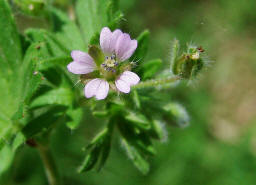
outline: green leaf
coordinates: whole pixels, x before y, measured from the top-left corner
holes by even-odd
[[[108,115],[108,111],[104,110],[102,111],[93,111],[92,114],[94,116],[103,118],[101,117],[107,117]]]
[[[143,80],[149,79],[153,77],[154,77],[155,74],[159,71],[162,66],[162,60],[160,59],[153,59],[155,60],[151,60],[145,63],[143,63],[139,70],[140,75],[141,74],[143,75],[141,75]]]
[[[70,108],[69,110],[68,108],[67,115],[70,119],[66,124],[67,126],[68,127],[73,130],[74,129],[76,129],[81,121],[83,116],[83,110],[80,108],[74,108],[76,109]]]
[[[11,164],[12,161],[14,156],[14,152],[12,150],[10,146],[6,145],[0,150],[1,165],[0,163],[0,174],[1,174],[7,170]]]
[[[17,132],[17,128],[13,125],[13,121],[11,119],[13,115],[17,110],[19,106],[20,84],[16,83],[19,75],[18,71],[22,63],[22,52],[20,40],[14,21],[13,17],[11,13],[10,8],[6,0],[0,0],[0,27],[1,31],[0,36],[0,90],[1,88],[0,95],[0,145],[3,147],[7,141],[8,144],[10,138],[13,138],[13,134]]]
[[[91,170],[97,162],[100,154],[100,147],[95,147],[85,158],[83,163],[82,164],[78,169],[78,171],[79,173]]]
[[[42,71],[40,70],[45,70],[49,68],[59,66],[59,67],[63,67],[67,68],[66,67],[72,60],[71,56],[62,56],[58,57],[53,57],[40,61],[40,63],[39,70]]]
[[[118,3],[116,0],[78,0],[76,4],[76,13],[78,20],[78,22],[81,28],[82,32],[86,45],[88,45],[91,39],[94,35],[95,33],[99,33],[101,29],[105,26],[107,26],[112,25],[111,29],[114,29],[120,20],[120,13],[117,13],[118,7],[117,9]]]
[[[0,36],[0,75],[5,78],[8,77],[15,75],[15,73],[19,68],[21,64],[22,56],[22,52],[20,39],[17,31],[13,16],[12,16],[10,8],[6,0],[0,0],[0,27],[1,31]]]
[[[1,161],[0,166],[0,180],[1,178],[1,174],[5,172],[10,166],[13,160],[16,149],[22,144],[23,144],[25,140],[24,136],[20,133],[16,135],[16,136],[11,143],[9,143],[6,145],[2,146],[2,149],[0,146],[0,157]]]
[[[0,79],[0,87],[6,89],[6,91],[1,91],[0,101],[3,108],[0,112],[0,123],[1,121],[0,128],[0,141],[2,144],[4,139],[8,141],[15,136],[26,123],[23,118],[26,113],[26,107],[30,99],[35,92],[38,88],[40,84],[43,80],[41,73],[37,69],[39,61],[43,58],[47,57],[47,53],[45,53],[44,46],[37,43],[30,46],[26,53],[22,66],[18,68],[20,70],[15,74],[16,78],[15,77],[13,81],[9,81],[9,83],[4,79]],[[40,49],[36,46],[40,45]]]
[[[26,52],[21,70],[20,77],[22,88],[21,93],[21,97],[22,103],[23,103],[27,104],[34,93],[35,93],[39,86],[44,80],[43,76],[42,75],[38,70],[40,66],[40,61],[50,57],[44,43],[35,43],[30,46]]]
[[[177,103],[169,103],[163,107],[164,111],[165,111],[164,118],[167,122],[173,125],[179,126],[180,127],[185,127],[189,125],[190,119],[190,118],[185,108],[181,105]]]
[[[142,62],[145,57],[148,49],[149,41],[149,36],[150,34],[148,30],[146,30],[143,32],[137,37],[138,45],[137,49],[135,51],[130,60],[133,61],[137,61]]]
[[[159,120],[156,119],[152,121],[152,128],[153,136],[158,139],[163,140],[165,138],[166,134],[166,132],[164,128],[163,123]]]
[[[137,148],[132,147],[127,141],[128,140],[122,139],[121,142],[122,140],[122,145],[126,151],[129,158],[131,159],[134,164],[143,174],[147,174],[149,171],[149,165],[148,163],[144,158],[136,149]]]
[[[72,50],[86,50],[87,48],[82,37],[81,32],[75,22],[70,20],[68,16],[63,12],[57,9],[53,8],[49,9],[52,13],[54,24],[54,29],[56,37],[62,44],[63,45],[71,51]]]
[[[147,134],[140,130],[136,129],[132,128],[134,127],[129,127],[129,125],[126,125],[123,123],[119,124],[118,123],[118,128],[123,138],[125,138],[130,145],[134,147],[139,151],[145,154],[146,155],[155,155],[156,152],[150,139],[150,135]]]
[[[102,144],[107,136],[108,134],[109,136],[109,130],[107,127],[105,128],[94,137],[90,143],[86,148],[88,149],[95,145],[102,145]]]
[[[124,15],[121,11],[117,11],[115,14],[115,17],[108,23],[108,27],[113,30],[119,27],[121,21],[124,20]]]
[[[32,119],[28,121],[27,125],[22,129],[22,133],[27,137],[25,138],[29,138],[43,131],[47,131],[49,128],[54,126],[58,121],[62,121],[64,118],[65,112],[67,109],[67,107],[60,105],[55,105],[51,106],[47,106],[34,110],[33,113],[34,114]]]
[[[45,93],[33,100],[33,101],[30,105],[30,107],[36,107],[48,105],[52,104],[56,104],[69,106],[72,105],[73,98],[73,94],[70,88],[61,87],[59,88],[55,88]]]
[[[46,6],[46,1],[44,0],[25,0],[19,1],[21,0],[14,0],[15,5],[20,9],[18,10],[23,12],[22,13],[32,16],[45,16],[47,15]]]
[[[106,138],[105,137],[104,142],[102,146],[101,145],[101,150],[100,159],[98,167],[98,171],[100,171],[105,164],[108,157],[110,153],[111,145],[111,137],[109,133]]]
[[[149,120],[142,114],[129,111],[127,115],[125,116],[125,120],[126,120],[130,123],[137,127],[142,129],[149,130],[151,126],[150,125]]]
[[[26,30],[25,33],[29,39],[33,42],[42,42],[46,45],[49,52],[51,56],[59,57],[61,56],[65,56],[69,55],[71,50],[66,47],[69,45],[64,45],[55,34],[52,33],[42,29],[38,29],[30,28]]]

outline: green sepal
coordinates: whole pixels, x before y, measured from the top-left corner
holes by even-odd
[[[177,67],[176,67],[177,65],[177,61],[179,60],[177,60],[179,56],[178,57],[180,47],[179,40],[175,39],[174,40],[172,44],[171,57],[170,64],[172,73],[176,75],[178,74]]]
[[[89,45],[89,49],[88,52],[90,56],[94,59],[94,62],[98,65],[96,66],[100,66],[104,61],[104,55],[100,48],[98,46],[94,45]]]
[[[197,46],[188,45],[187,52],[184,53],[180,56],[178,56],[179,46],[179,42],[176,40],[175,40],[173,45],[171,63],[171,69],[173,74],[178,75],[182,78],[185,79],[192,79],[196,77],[203,68],[204,66],[204,62],[202,57],[201,56],[202,53],[201,52],[200,48],[196,47]]]
[[[194,78],[197,76],[198,76],[198,75],[201,71],[205,65],[204,64],[203,60],[200,58],[194,62],[196,62],[196,64],[192,69],[191,73],[191,77]]]

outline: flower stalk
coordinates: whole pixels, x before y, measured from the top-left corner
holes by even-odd
[[[49,184],[50,185],[61,185],[60,178],[55,162],[48,145],[45,145],[38,143],[37,148],[42,161],[44,166],[45,171]]]
[[[156,86],[163,85],[176,82],[176,81],[181,80],[181,77],[177,76],[170,76],[172,77],[168,77],[159,79],[146,80],[148,81],[141,82],[138,84],[132,87],[134,89],[139,89],[143,88],[152,87]]]

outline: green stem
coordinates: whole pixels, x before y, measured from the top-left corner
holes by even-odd
[[[41,157],[45,170],[46,174],[49,184],[50,185],[61,185],[60,180],[57,168],[55,162],[51,153],[49,147],[44,145],[38,144],[37,148],[39,152],[40,157]]]
[[[141,82],[138,84],[134,86],[133,85],[133,89],[137,89],[151,87],[162,85],[163,85],[175,82],[181,79],[179,76],[173,76],[175,77],[171,76],[173,77],[168,77],[160,79],[146,80],[148,81]]]

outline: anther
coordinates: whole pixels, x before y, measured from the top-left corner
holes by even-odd
[[[111,60],[114,60],[115,59],[115,55],[112,55],[111,58]]]

